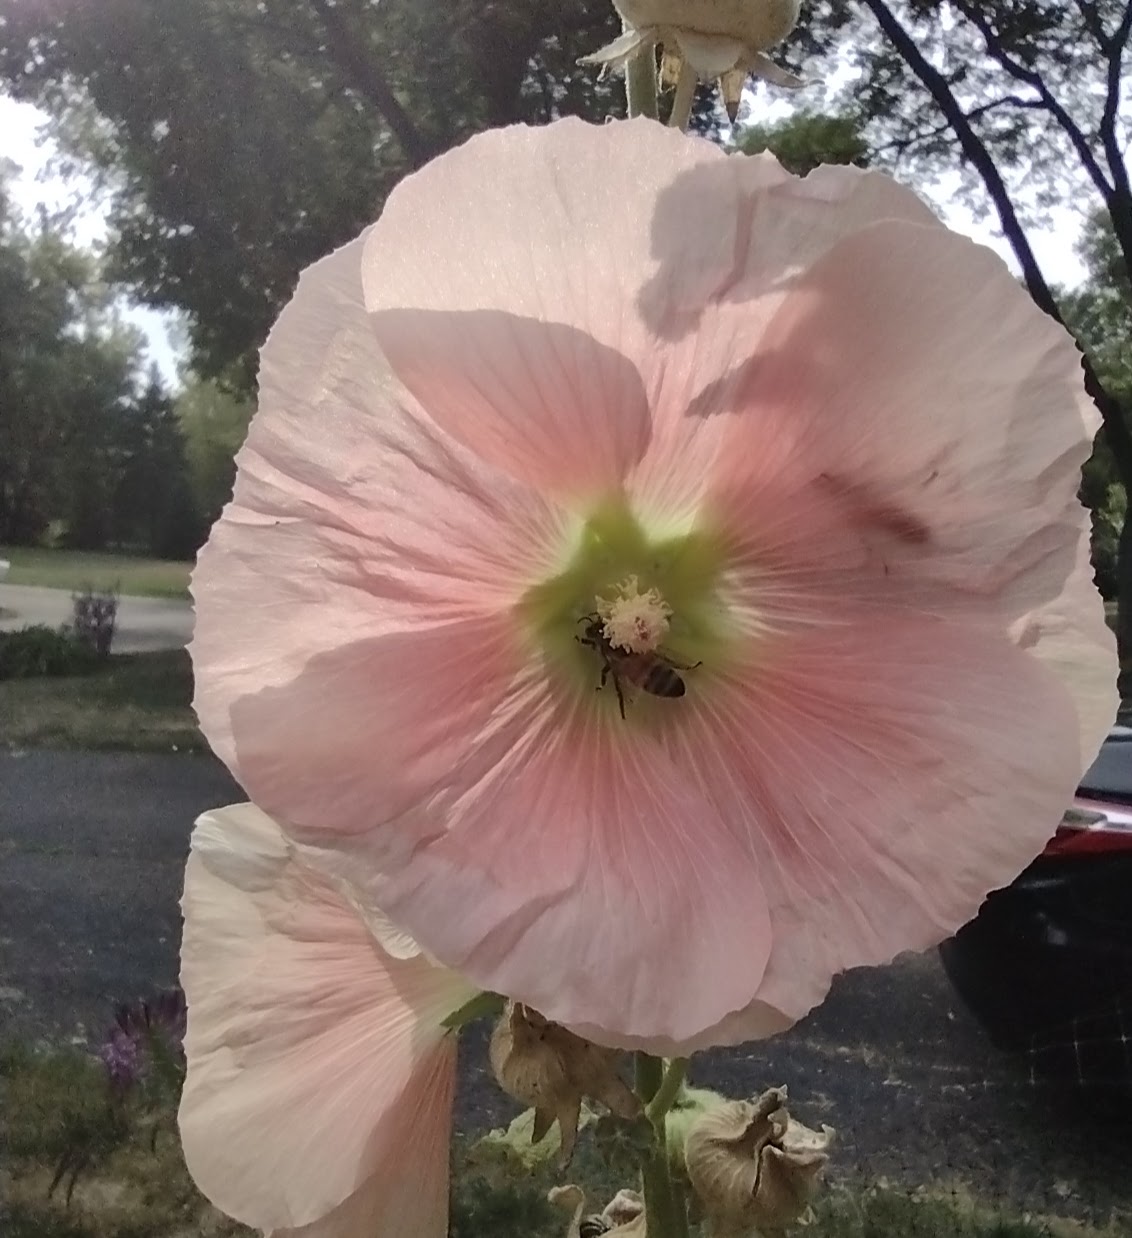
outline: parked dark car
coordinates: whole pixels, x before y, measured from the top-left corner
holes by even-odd
[[[1132,1089],[1132,728],[1118,727],[1111,732],[1093,766],[1086,773],[1073,804],[1045,850],[1009,887],[991,893],[974,919],[940,947],[943,964],[957,992],[999,1048],[1027,1056],[1032,1078],[1044,1077],[1080,1085]]]

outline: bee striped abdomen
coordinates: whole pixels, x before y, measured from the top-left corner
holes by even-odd
[[[640,688],[649,694],[664,698],[676,698],[685,695],[686,691],[685,681],[671,667],[660,661],[654,661],[639,683]]]

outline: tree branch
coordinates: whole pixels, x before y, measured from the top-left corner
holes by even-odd
[[[1104,30],[1103,24],[1099,16],[1094,0],[1076,0],[1077,7],[1080,11],[1086,27],[1096,40],[1099,47],[1106,57],[1110,55],[1110,42]]]
[[[942,74],[927,61],[916,42],[883,0],[862,0],[895,48],[924,86],[950,123],[964,154],[981,176],[997,213],[1001,227],[1019,262],[1027,288],[1038,306],[1063,326],[1064,320],[1015,210],[1008,190],[989,151],[972,127]],[[1124,484],[1132,489],[1132,437],[1119,405],[1105,387],[1086,354],[1083,358],[1086,387],[1101,413],[1108,441]]]
[[[327,49],[339,67],[347,73],[353,85],[383,116],[413,167],[419,167],[429,160],[435,152],[419,132],[409,115],[400,103],[382,72],[361,50],[362,44],[354,32],[350,31],[342,19],[340,8],[326,0],[309,0],[318,16],[327,37]]]
[[[1100,126],[1100,134],[1116,189],[1123,197],[1126,211],[1132,209],[1132,189],[1116,130],[1121,97],[1122,62],[1132,29],[1132,0],[1127,1],[1117,32],[1102,44],[1107,57],[1106,99]],[[1129,233],[1127,250],[1121,237],[1126,260],[1132,267],[1132,232]],[[1128,224],[1132,230],[1132,219]]]
[[[1113,189],[1082,130],[1052,93],[1042,75],[1017,61],[1007,52],[984,12],[969,0],[958,0],[957,6],[964,15],[981,32],[989,55],[1015,79],[1031,87],[1037,94],[1043,106],[1047,109],[1067,135],[1088,175],[1104,199],[1108,210],[1112,210]]]

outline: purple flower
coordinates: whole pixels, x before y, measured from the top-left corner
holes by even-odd
[[[120,1028],[115,1026],[98,1050],[98,1055],[106,1069],[109,1082],[114,1090],[124,1092],[136,1082],[139,1072],[139,1043]]]
[[[124,1092],[146,1075],[155,1052],[163,1050],[179,1068],[183,1068],[184,1058],[183,1042],[186,1024],[186,1007],[184,993],[179,988],[162,992],[154,1001],[142,1000],[118,1006],[115,1012],[115,1020],[97,1054],[105,1066],[110,1084],[117,1091]]]

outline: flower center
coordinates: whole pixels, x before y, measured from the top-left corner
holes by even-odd
[[[669,629],[672,611],[655,586],[640,592],[638,576],[630,575],[616,587],[615,596],[611,599],[598,596],[596,600],[596,612],[604,620],[603,634],[612,646],[634,653],[648,653],[658,648]]]
[[[622,496],[617,496],[593,508],[577,528],[557,573],[530,587],[518,607],[523,626],[552,678],[615,718],[623,708],[615,693],[594,691],[614,675],[627,683],[646,663],[626,664],[608,656],[612,651],[626,657],[658,654],[667,667],[703,666],[707,673],[720,668],[731,652],[733,636],[721,595],[725,551],[723,542],[708,526],[650,536]],[[651,711],[647,701],[628,713],[646,722]],[[704,676],[697,676],[697,691],[705,682]]]

